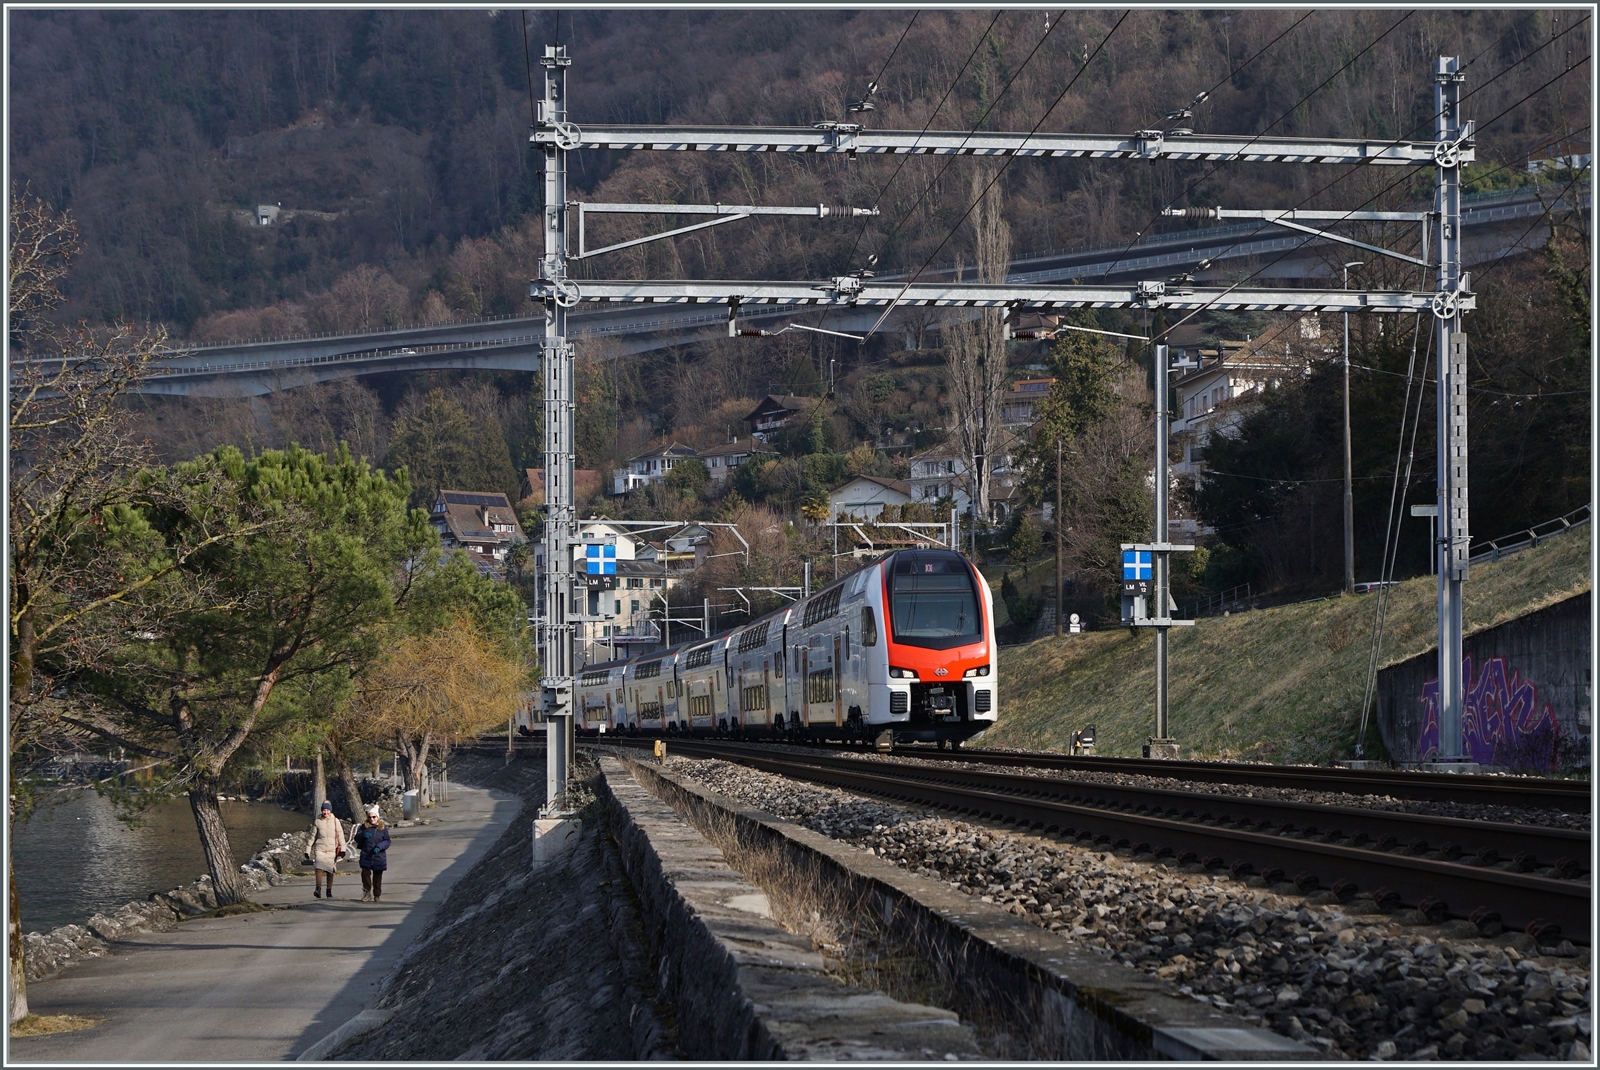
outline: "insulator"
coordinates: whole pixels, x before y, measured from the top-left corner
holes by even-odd
[[[1182,210],[1183,214],[1182,217],[1188,219],[1213,219],[1218,218],[1217,209],[1213,208],[1199,207],[1188,207]]]

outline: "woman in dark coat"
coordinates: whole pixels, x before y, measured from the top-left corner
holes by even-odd
[[[390,843],[390,835],[380,815],[379,807],[375,805],[368,809],[366,822],[358,828],[350,838],[350,842],[360,850],[359,864],[364,892],[362,900],[376,902],[381,900],[383,875],[387,867],[386,853]]]

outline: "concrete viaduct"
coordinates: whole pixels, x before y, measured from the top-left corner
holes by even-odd
[[[535,371],[541,358],[542,317],[480,318],[396,329],[193,346],[166,360],[135,389],[146,394],[253,397],[330,380],[373,374],[435,369]],[[1320,238],[1251,222],[1153,236],[1133,243],[1047,251],[1014,259],[1007,281],[1022,284],[1162,278],[1213,261],[1207,269],[1194,271],[1196,283],[1225,283],[1240,272],[1280,256],[1256,277],[1262,281],[1327,278],[1340,246]],[[605,339],[609,356],[628,356],[711,338],[726,331],[727,310],[695,305],[678,308],[657,305],[580,311],[570,317],[572,335],[579,344]],[[1590,209],[1589,185],[1549,210],[1540,190],[1525,188],[1464,198],[1465,264],[1489,264],[1515,247],[1539,248],[1547,230],[1533,223],[1546,213]],[[834,307],[827,320],[828,329],[862,333],[876,322],[879,311]],[[796,315],[793,309],[760,310],[752,306],[739,319],[754,325]],[[886,327],[905,330],[905,316],[897,312]],[[923,274],[927,282],[951,277],[948,269]],[[1374,255],[1349,248],[1351,255],[1369,259]]]

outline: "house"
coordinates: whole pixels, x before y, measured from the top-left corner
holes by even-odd
[[[1213,435],[1232,436],[1266,390],[1307,372],[1312,358],[1327,356],[1316,317],[1306,317],[1281,324],[1254,340],[1221,342],[1214,348],[1178,350],[1177,360],[1195,365],[1173,378],[1176,407],[1170,433],[1180,455],[1170,470],[1174,479],[1189,479],[1197,488],[1204,469],[1201,453]],[[1175,526],[1177,533],[1187,537],[1203,533],[1191,522]]]
[[[807,415],[819,404],[821,399],[807,397],[769,395],[744,419],[751,424],[753,437],[764,443],[769,442],[774,435],[793,426],[795,417]]]
[[[1016,381],[1002,402],[1002,422],[1007,427],[1030,427],[1037,419],[1039,406],[1047,397],[1056,380],[1052,378],[1034,378]]]
[[[1260,393],[1308,370],[1312,358],[1326,355],[1316,318],[1307,317],[1273,328],[1255,340],[1220,342],[1216,348],[1178,350],[1177,360],[1195,365],[1173,379],[1176,403],[1171,435],[1181,448],[1180,460],[1173,466],[1173,473],[1197,480],[1202,467],[1198,456],[1213,434],[1230,434],[1251,410]]]
[[[512,545],[527,541],[511,503],[506,494],[440,489],[430,512],[430,522],[439,533],[444,550],[466,550],[481,570],[497,577],[502,577],[507,555]]]
[[[674,442],[664,446],[657,447],[630,459],[626,468],[612,470],[612,495],[620,495],[630,493],[644,486],[663,480],[677,462],[689,458],[698,458],[698,452],[692,448]]]
[[[662,645],[661,625],[656,618],[667,591],[681,583],[687,570],[663,569],[655,550],[619,524],[597,519],[579,522],[577,541],[572,548],[575,570],[585,594],[573,604],[573,623],[578,667],[647,652]],[[542,616],[544,549],[542,542],[535,547],[535,566]]]
[[[971,509],[969,468],[965,458],[947,444],[912,457],[909,483],[914,503],[934,504],[946,498],[958,512],[967,513]],[[990,521],[997,522],[1009,515],[1014,495],[1011,489],[1019,483],[1021,474],[1015,461],[1016,439],[1014,433],[1005,433],[989,460]]]
[[[880,516],[886,506],[902,506],[912,502],[912,487],[904,481],[867,475],[857,475],[829,492],[829,514],[836,519],[872,520]]]
[[[517,503],[525,507],[541,506],[544,502],[544,470],[540,468],[526,468],[524,472]],[[587,501],[600,491],[601,477],[599,470],[585,469],[574,469],[573,501],[580,503]]]
[[[758,455],[775,456],[775,451],[753,436],[743,441],[736,437],[729,442],[700,452],[699,457],[706,466],[711,479],[715,483],[720,483],[731,477],[737,467],[748,462],[753,457]]]
[[[542,505],[544,501],[544,470],[536,468],[526,468],[524,473],[519,492],[518,502],[523,505],[532,506]]]
[[[912,457],[908,483],[913,501],[931,505],[948,498],[956,510],[965,513],[970,507],[967,484],[968,480],[968,469],[965,459],[944,445]]]

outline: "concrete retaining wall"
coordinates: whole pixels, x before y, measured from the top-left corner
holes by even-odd
[[[611,826],[621,850],[623,864],[643,908],[648,949],[658,963],[657,994],[673,1008],[682,1057],[706,1060],[822,1059],[921,1060],[978,1055],[973,1033],[950,1011],[893,1000],[879,993],[845,985],[828,976],[825,962],[806,939],[787,932],[771,921],[766,896],[728,865],[722,854],[659,798],[640,787],[617,758],[600,759]]]
[[[911,874],[860,850],[751,809],[643,763],[628,762],[643,783],[697,827],[738,836],[741,868],[798,874],[828,886],[818,897],[857,903],[871,911],[901,947],[916,949],[949,995],[950,1008],[978,1026],[988,1056],[1011,1059],[1099,1060],[1311,1060],[1320,1054],[1270,1031],[1252,1027],[1205,1004],[1169,996],[1155,979],[1077,947],[1067,939],[932,880]],[[781,857],[781,865],[759,865],[761,855]]]
[[[1464,639],[1463,676],[1466,688],[1464,727],[1470,759],[1490,768],[1542,772],[1588,767],[1592,728],[1590,696],[1591,594],[1585,593]],[[1377,723],[1385,745],[1396,762],[1408,764],[1431,760],[1438,753],[1438,657],[1437,648],[1381,670],[1377,684]]]

